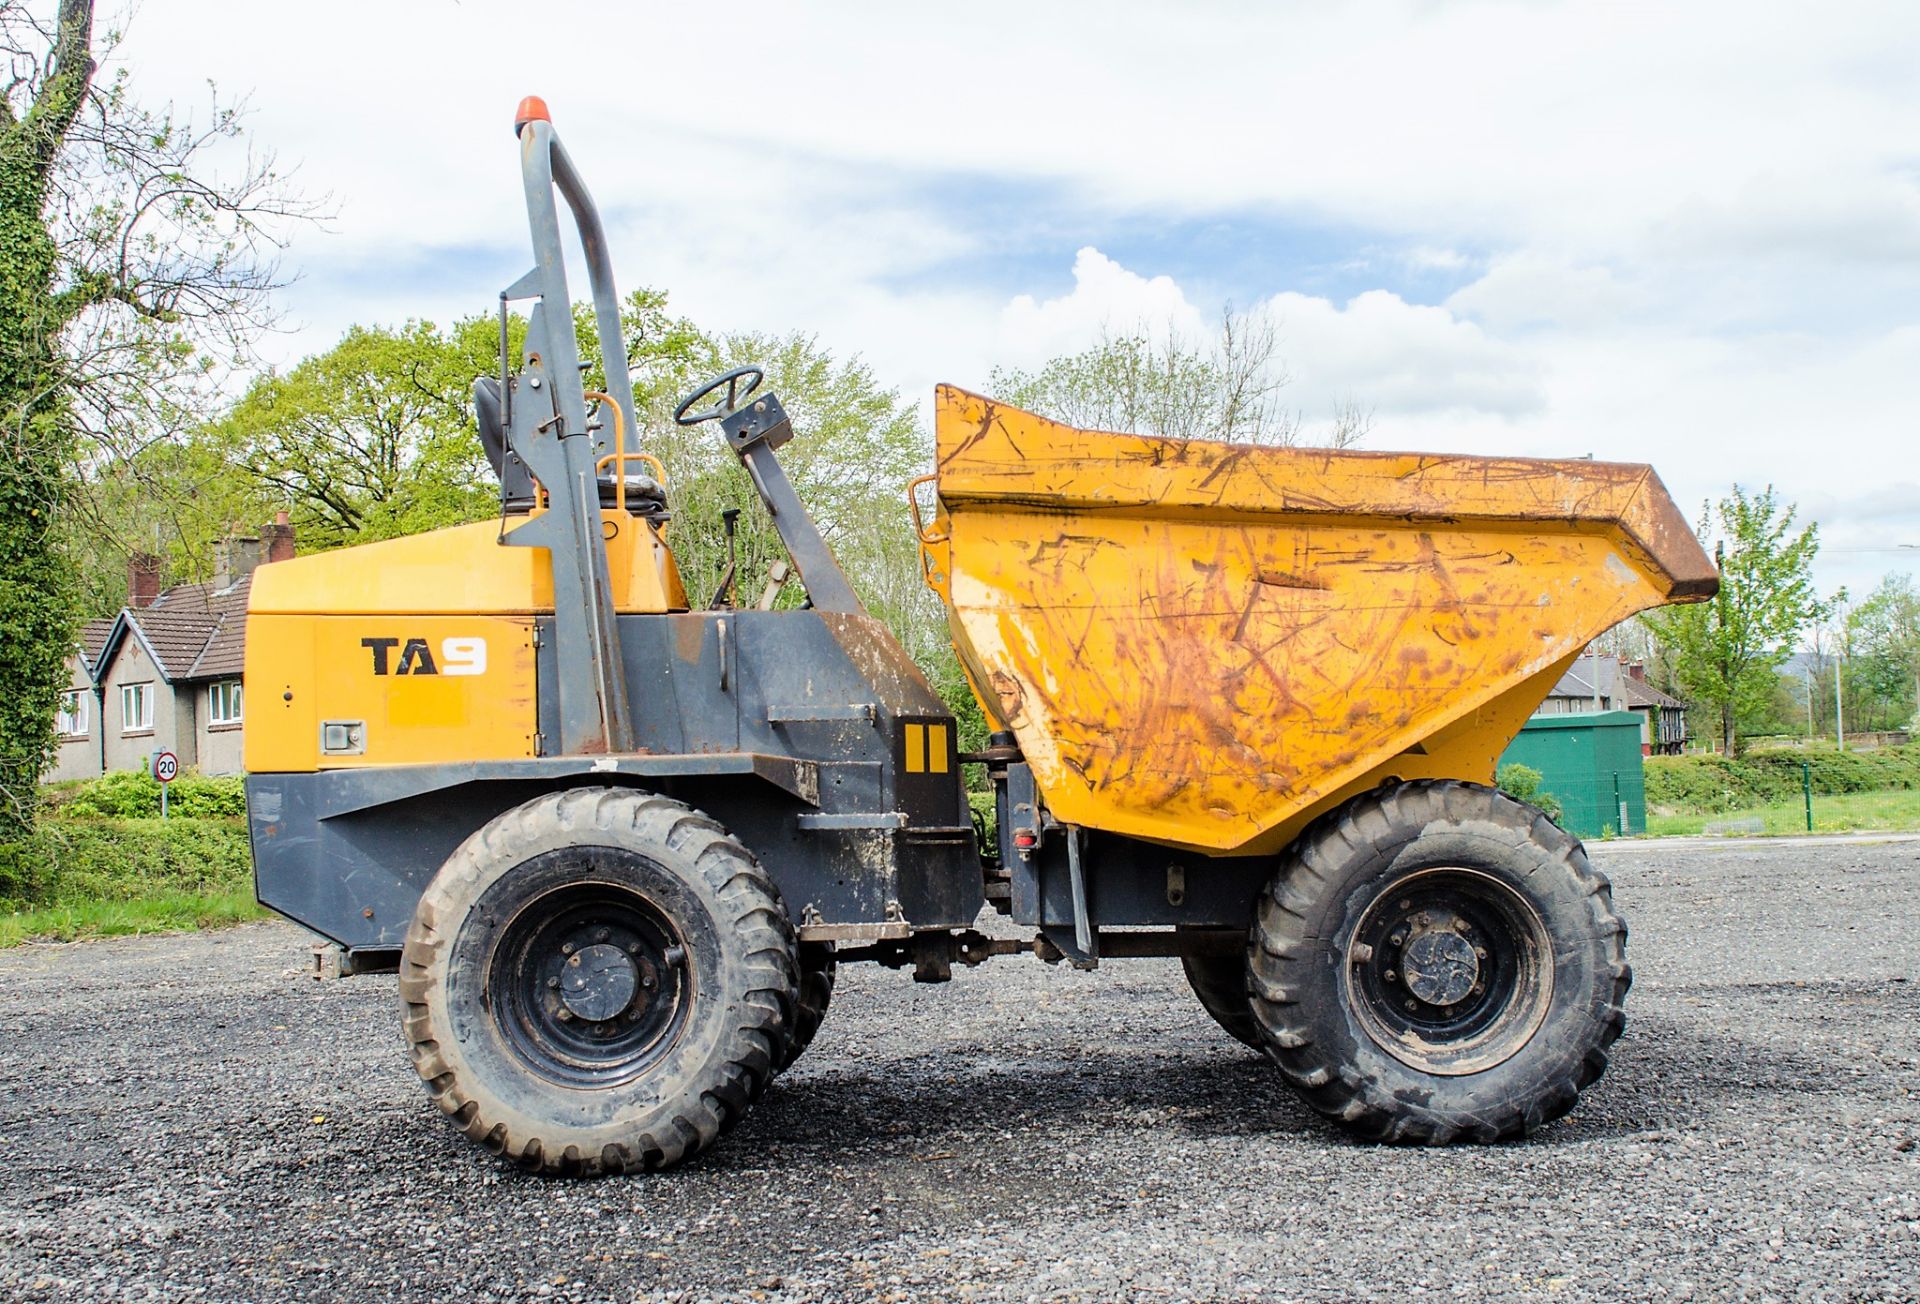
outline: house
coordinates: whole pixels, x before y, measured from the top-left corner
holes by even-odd
[[[1634,711],[1641,719],[1642,754],[1678,754],[1688,739],[1686,704],[1647,683],[1644,664],[1598,653],[1586,653],[1577,658],[1572,668],[1562,676],[1534,714],[1534,718],[1624,710]]]
[[[238,773],[242,768],[245,616],[252,572],[259,564],[293,557],[293,532],[283,512],[260,535],[230,539],[218,550],[213,581],[159,588],[159,560],[139,554],[129,560],[129,603],[112,619],[87,622],[70,665],[71,685],[58,713],[59,747],[48,780],[90,777],[113,771],[144,768],[155,750],[173,751],[183,768],[210,774]]]

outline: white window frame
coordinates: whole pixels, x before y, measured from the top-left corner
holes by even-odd
[[[208,690],[208,722],[210,726],[237,724],[243,721],[243,681],[235,679],[210,684]]]
[[[87,693],[79,689],[70,689],[64,693],[57,717],[57,726],[62,738],[83,738],[89,735],[89,727]]]
[[[154,695],[152,680],[120,685],[123,734],[149,733],[153,731]],[[135,713],[129,709],[131,703],[139,705],[138,719],[134,718]]]

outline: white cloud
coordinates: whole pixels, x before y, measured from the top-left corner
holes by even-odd
[[[1447,298],[1447,308],[1500,331],[1542,327],[1600,328],[1618,322],[1647,305],[1647,295],[1606,268],[1571,265],[1542,251],[1527,251],[1496,259],[1484,275]]]
[[[1063,296],[1040,300],[1029,294],[1016,295],[1002,310],[998,343],[1005,355],[1020,363],[1035,364],[1055,355],[1087,348],[1107,332],[1124,333],[1143,327],[1155,331],[1169,328],[1190,336],[1203,330],[1203,316],[1169,276],[1144,277],[1124,267],[1091,246],[1078,250],[1072,267],[1073,289]]]
[[[1295,381],[1289,396],[1309,412],[1324,412],[1347,400],[1371,409],[1380,416],[1465,410],[1512,418],[1539,410],[1544,404],[1540,363],[1517,346],[1497,339],[1443,307],[1413,305],[1382,289],[1360,294],[1341,308],[1326,299],[1285,291],[1263,305],[1275,317],[1283,355]]]

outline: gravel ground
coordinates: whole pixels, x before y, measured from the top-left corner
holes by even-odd
[[[883,970],[849,969],[818,1043],[708,1157],[667,1175],[579,1184],[528,1179],[471,1147],[434,1113],[402,1053],[391,977],[318,984],[305,976],[306,940],[289,926],[0,952],[0,1297],[210,1299],[1205,1299],[1442,1298],[1916,1300],[1920,1283],[1920,842],[1596,848],[1632,926],[1637,981],[1612,1069],[1571,1117],[1526,1143],[1428,1152],[1349,1143],[1299,1106],[1263,1062],[1214,1029],[1168,961],[1111,962],[1094,975],[1004,958],[938,989]]]

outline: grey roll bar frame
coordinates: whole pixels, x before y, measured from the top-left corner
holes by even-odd
[[[609,395],[629,430],[637,424],[605,230],[588,190],[548,120],[535,118],[518,123],[523,185],[535,260],[534,268],[501,293],[501,301],[539,299],[530,314],[521,373],[506,378],[502,398],[509,443],[546,491],[549,509],[502,536],[503,545],[548,548],[552,562],[560,735],[557,755],[629,753],[636,745],[601,522],[596,464],[610,449],[603,430],[588,423],[584,385],[573,326],[555,188],[566,198],[586,256]]]

